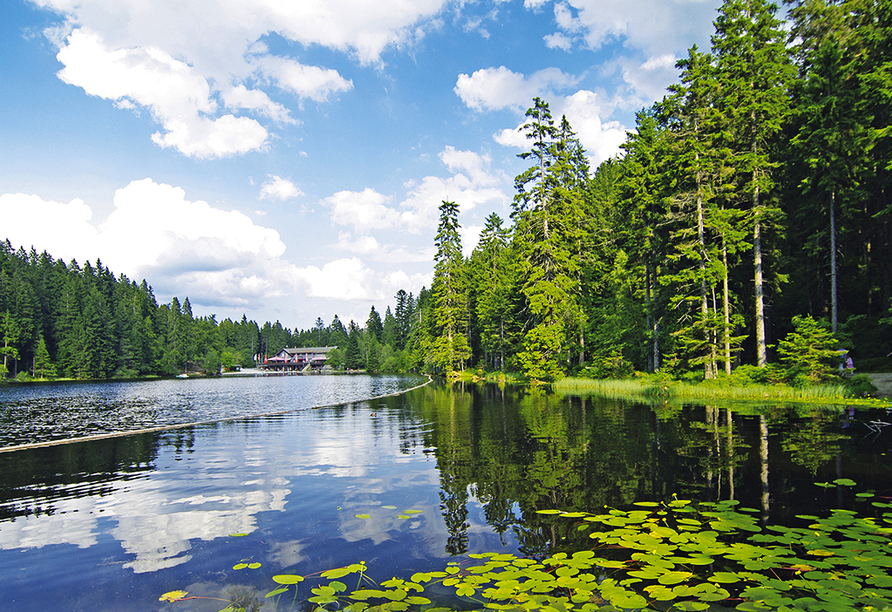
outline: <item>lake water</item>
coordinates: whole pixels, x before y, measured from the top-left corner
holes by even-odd
[[[434,569],[470,552],[493,551],[538,555],[566,544],[539,510],[551,508],[592,510],[677,494],[700,500],[735,498],[778,523],[834,505],[861,510],[855,492],[873,489],[879,496],[892,496],[892,433],[870,422],[890,420],[884,411],[852,411],[840,408],[656,406],[621,401],[531,393],[528,389],[432,384],[395,396],[360,401],[352,392],[381,395],[417,385],[420,378],[319,376],[90,384],[8,388],[0,391],[1,435],[7,446],[37,432],[48,440],[64,435],[69,421],[77,434],[106,432],[117,422],[128,428],[187,420],[210,421],[250,413],[292,412],[0,453],[0,609],[14,611],[222,610],[227,604],[209,598],[160,603],[160,594],[181,589],[193,595],[226,599],[242,594],[274,611],[272,575],[284,573],[309,574],[363,560],[378,580]],[[858,487],[820,488],[813,483],[852,478]],[[232,569],[241,563],[261,564],[257,569]],[[328,384],[334,395],[327,398],[320,389]]]

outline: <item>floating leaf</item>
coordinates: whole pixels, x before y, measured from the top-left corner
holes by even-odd
[[[356,518],[363,519],[369,519],[371,515],[367,514],[358,514],[357,513]]]
[[[418,514],[422,513],[422,510],[412,509],[408,510],[404,510],[403,513],[404,514]]]
[[[175,590],[163,594],[159,599],[159,601],[164,601],[173,602],[181,600],[187,595],[187,591],[179,590]]]
[[[857,483],[853,480],[845,478],[834,479],[833,483],[837,485],[844,486],[856,486]]]
[[[231,537],[245,537],[249,535],[248,533],[233,533],[228,535]]]
[[[257,569],[261,567],[261,563],[257,562],[249,563],[247,567],[250,569]]]
[[[288,587],[281,587],[271,591],[265,595],[265,598],[272,597],[288,591]]]
[[[242,562],[233,566],[234,571],[235,570],[239,570],[244,569],[248,567],[247,563]]]
[[[273,581],[279,584],[287,585],[296,584],[300,582],[304,581],[304,577],[299,575],[287,574],[280,574],[272,577]]]
[[[404,515],[398,515],[397,518],[405,520],[406,519],[410,519],[411,517],[412,516]]]

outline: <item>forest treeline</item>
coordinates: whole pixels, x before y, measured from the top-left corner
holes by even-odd
[[[329,359],[334,366],[384,371],[454,372],[474,368],[520,372],[531,379],[549,381],[571,373],[606,378],[653,370],[691,378],[717,378],[743,363],[770,373],[774,359],[794,361],[803,350],[824,361],[840,346],[849,349],[861,368],[880,367],[892,347],[892,205],[890,201],[892,80],[892,4],[889,0],[794,0],[786,3],[787,19],[778,17],[778,7],[763,0],[726,0],[718,12],[710,50],[691,49],[677,65],[681,75],[662,100],[639,112],[619,156],[590,169],[585,151],[566,118],[553,118],[547,101],[535,97],[521,129],[531,146],[519,156],[530,164],[516,179],[510,220],[491,214],[471,255],[462,255],[458,203],[442,202],[437,234],[434,282],[414,295],[401,290],[382,316],[374,307],[365,323],[318,320],[312,330],[291,331],[280,324],[193,316],[188,299],[158,306],[147,282],[138,284],[97,264],[66,263],[4,244],[0,250],[0,326],[4,366],[37,374],[83,378],[177,373],[195,363],[207,368],[251,363],[256,354],[271,355],[286,346],[338,346]]]
[[[240,321],[193,315],[188,296],[181,302],[175,296],[169,304],[159,304],[146,280],[137,283],[108,269],[100,262],[82,264],[54,259],[50,254],[16,248],[8,240],[0,243],[0,371],[20,378],[123,378],[155,375],[170,376],[189,371],[219,372],[221,368],[248,367],[286,347],[338,346],[328,357],[334,367],[381,371],[385,364],[389,372],[407,371],[402,359],[415,309],[416,299],[403,291],[397,292],[396,318],[388,307],[383,320],[373,307],[364,327],[352,321],[345,325],[336,316],[327,326],[320,317],[312,329],[291,331],[278,321],[260,324],[243,316]]]
[[[620,376],[639,370],[710,379],[746,362],[763,370],[777,356],[794,376],[792,345],[815,346],[805,334],[820,339],[812,358],[825,360],[841,345],[865,365],[879,366],[891,347],[889,313],[892,284],[892,233],[890,200],[892,79],[892,3],[888,0],[790,0],[786,21],[778,18],[778,7],[763,0],[726,0],[719,10],[709,51],[693,47],[677,65],[681,75],[663,99],[638,114],[620,155],[590,170],[583,149],[566,118],[554,119],[546,102],[536,97],[521,128],[531,147],[520,155],[530,166],[516,178],[510,229],[498,215],[491,215],[470,258],[462,258],[456,205],[446,201],[441,208],[432,308],[422,346],[426,365],[449,371],[475,364],[522,371],[532,379],[552,380],[573,371],[595,376]],[[815,326],[821,319],[833,336]]]

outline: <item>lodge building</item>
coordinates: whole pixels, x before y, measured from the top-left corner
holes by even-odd
[[[286,373],[320,371],[326,364],[328,353],[338,347],[304,347],[300,348],[285,348],[275,355],[264,360],[258,365],[259,369],[268,372]]]

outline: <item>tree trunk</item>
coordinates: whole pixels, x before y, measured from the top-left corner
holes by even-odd
[[[712,358],[704,361],[704,379],[715,379],[716,372],[714,355],[715,351],[714,339],[709,322],[708,291],[706,276],[706,254],[704,218],[702,195],[700,188],[700,178],[698,173],[697,180],[697,194],[696,198],[699,252],[699,259],[701,311],[704,339],[708,345]]]
[[[833,334],[837,333],[838,321],[837,277],[837,253],[836,234],[835,211],[835,190],[831,192],[830,205],[830,252],[831,274],[831,326]]]
[[[725,371],[727,375],[731,375],[731,349],[730,338],[731,334],[730,323],[730,317],[728,269],[727,246],[723,235],[722,242],[722,250],[724,270],[723,277],[723,330]]]
[[[753,195],[755,215],[753,241],[754,260],[755,308],[757,367],[765,367],[767,363],[767,356],[765,322],[764,307],[764,286],[761,239],[761,223],[759,205],[759,190],[757,186]]]
[[[653,354],[654,372],[658,372],[660,368],[659,329],[659,320],[655,313],[652,315],[653,327]],[[654,266],[653,273],[653,301],[652,305],[657,303],[657,292],[658,282],[657,278],[658,270],[657,266]]]

